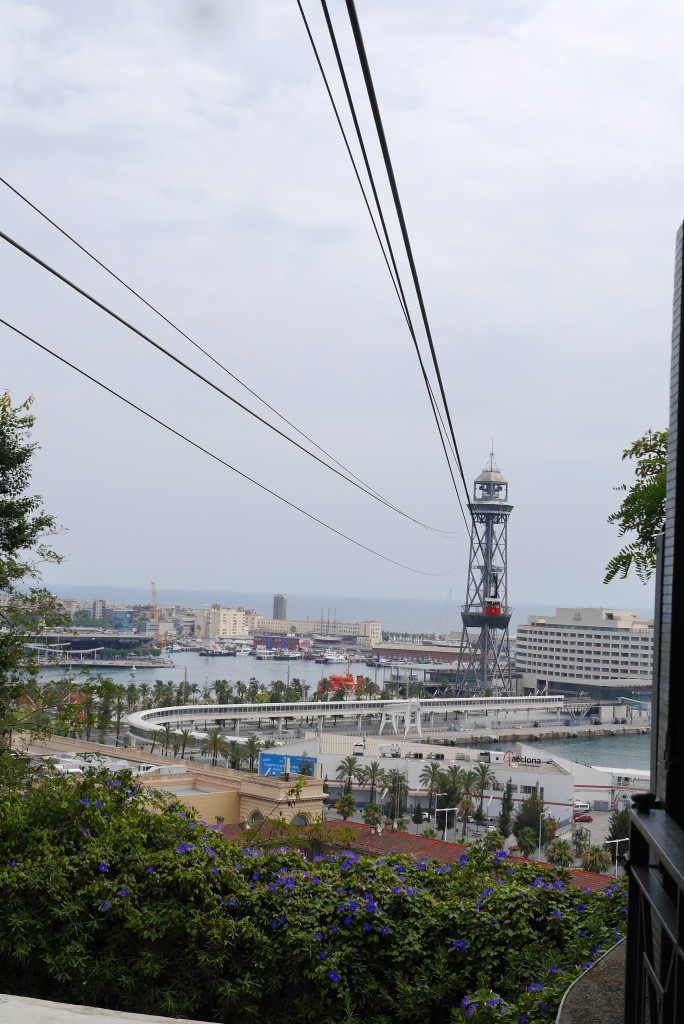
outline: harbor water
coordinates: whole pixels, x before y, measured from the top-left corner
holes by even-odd
[[[175,652],[169,656],[173,659],[173,667],[161,665],[136,669],[106,670],[103,674],[111,676],[115,681],[126,685],[130,683],[154,685],[156,680],[178,684],[187,676],[188,682],[202,689],[211,689],[215,680],[227,680],[233,684],[242,681],[248,684],[253,677],[268,688],[277,680],[285,681],[298,679],[307,684],[310,696],[323,676],[347,673],[346,664],[324,665],[304,660],[279,661],[271,660],[261,661],[251,656],[229,657],[207,657],[193,653]],[[615,735],[602,735],[544,739],[543,750],[587,764],[622,768],[649,769],[651,734]],[[368,668],[364,662],[352,662],[351,671],[354,675],[368,676],[383,685],[383,668]],[[492,749],[509,749],[510,742],[488,742],[485,747]],[[47,677],[54,678],[63,673],[47,669],[43,674]]]

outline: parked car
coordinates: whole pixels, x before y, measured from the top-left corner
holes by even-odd
[[[573,815],[573,819],[575,822],[588,823],[593,822],[593,818],[591,815],[584,813],[576,813]]]

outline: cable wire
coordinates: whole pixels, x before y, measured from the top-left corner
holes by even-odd
[[[0,231],[0,239],[2,239],[124,326],[187,371],[304,453],[363,493],[394,511],[398,514],[433,533],[443,532],[427,525],[399,509],[390,502],[375,493],[329,464],[245,405],[163,346],[79,286],[4,232]]]
[[[467,496],[468,489],[459,452],[454,429],[430,326],[414,259],[412,249],[387,142],[382,120],[354,0],[345,0],[346,5],[375,125],[389,183],[402,236],[425,331],[429,346],[452,442],[460,476]]]
[[[451,443],[443,423],[426,370],[407,301],[405,296],[388,231],[365,144],[362,136],[329,11],[325,0],[321,0],[332,44],[359,146],[366,169],[386,244],[383,244],[364,185],[361,180],[335,100],[300,0],[296,1],[319,70],[324,82],[359,187],[367,209],[404,318],[412,338],[425,384],[447,466],[459,500],[458,489],[450,457],[447,452],[444,437]]]
[[[126,282],[8,181],[0,175],[0,182],[102,269],[129,292],[228,375],[291,428],[360,484],[367,491],[393,508],[392,504],[370,485],[318,444],[314,440],[263,398],[201,345]],[[433,532],[440,533],[446,536],[454,536],[454,531],[443,531],[415,519],[416,524]],[[357,170],[357,179],[362,190],[371,219],[372,214]],[[353,156],[347,145],[350,157],[354,163]],[[338,117],[338,121],[344,136],[344,130]],[[376,234],[382,246],[380,238],[376,227]]]
[[[446,572],[434,573],[409,566],[389,557],[358,541],[298,506],[278,493],[237,468],[132,401],[23,331],[0,317],[0,323],[35,346],[56,359],[144,416],[193,447],[254,485],[326,529],[363,550],[389,563],[408,571],[427,576],[446,576],[455,570],[451,569]]]

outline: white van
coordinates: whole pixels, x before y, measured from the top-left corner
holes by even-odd
[[[574,801],[574,812],[588,813],[590,810],[590,806],[588,802],[584,801]]]

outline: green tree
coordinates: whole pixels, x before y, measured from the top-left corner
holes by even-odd
[[[47,629],[68,623],[69,619],[62,611],[57,598],[34,584],[40,579],[39,566],[44,563],[53,564],[61,562],[62,558],[43,543],[44,539],[59,532],[55,518],[43,510],[41,496],[26,494],[31,478],[31,463],[38,446],[28,440],[36,418],[30,413],[32,398],[13,408],[9,392],[0,393],[0,593],[4,597],[0,608],[0,751],[11,745],[12,733],[16,728],[43,734],[50,730],[52,710],[60,705],[70,686],[59,682],[40,687],[38,679],[39,666],[25,646]]]
[[[501,808],[497,823],[499,831],[506,840],[513,830],[513,813],[514,803],[512,793],[512,780],[510,777],[506,784],[501,802]]]
[[[627,493],[618,510],[608,518],[608,522],[618,526],[618,536],[622,537],[628,534],[635,534],[635,539],[626,544],[607,564],[603,583],[611,582],[615,577],[624,578],[633,570],[644,584],[654,572],[656,560],[656,537],[662,530],[665,519],[666,479],[668,431],[648,431],[623,451],[622,459],[636,459],[634,470],[636,479],[630,487],[624,484],[615,489]]]
[[[585,828],[580,823],[572,821],[571,830],[571,839],[575,855],[579,858],[589,848],[590,842],[590,834],[589,829]]]
[[[611,852],[605,847],[597,845],[592,845],[582,854],[582,866],[585,870],[598,873],[604,873],[608,871],[611,865]]]
[[[376,803],[367,803],[363,809],[363,819],[366,824],[372,827],[379,825],[383,819],[383,813],[381,807]]]
[[[372,804],[375,800],[375,793],[382,781],[383,773],[383,769],[378,761],[372,761],[368,766],[361,766],[357,769],[356,776],[359,782],[365,786],[370,786],[370,801]]]
[[[344,783],[345,792],[351,792],[352,781],[356,776],[359,766],[358,759],[354,756],[350,755],[342,759],[336,770],[336,778]]]
[[[521,829],[527,827],[533,830],[536,836],[539,837],[541,819],[545,811],[544,803],[539,794],[539,788],[537,784],[532,790],[532,792],[521,801],[519,808],[514,817],[513,828],[513,832],[519,842],[519,834]]]
[[[478,798],[478,808],[479,816],[482,817],[483,813],[483,801],[486,790],[491,789],[496,780],[496,776],[490,764],[482,763],[476,764],[475,771],[476,777],[475,788],[475,792]]]
[[[630,819],[630,811],[628,807],[623,809],[613,811],[609,819],[609,830],[606,838],[609,840],[628,839],[629,835]],[[614,842],[610,846],[612,862],[616,861],[616,853],[622,855],[628,852],[629,844],[625,842],[618,843]]]
[[[428,816],[432,809],[433,798],[435,793],[446,787],[444,775],[439,763],[432,761],[424,765],[419,777],[419,782],[428,789]]]
[[[337,803],[337,808],[341,816],[345,820],[352,816],[355,810],[355,801],[351,791],[345,791],[340,797]]]
[[[474,798],[478,791],[478,775],[472,768],[461,772],[460,776],[461,798],[459,805],[459,813],[463,822],[462,837],[465,837],[469,818],[473,815],[474,809]]]
[[[548,843],[546,850],[546,856],[548,861],[561,867],[570,867],[574,861],[574,852],[571,845],[567,840],[560,839],[556,839]]]
[[[517,843],[521,852],[524,857],[529,857],[537,847],[538,839],[538,835],[535,830],[527,826],[523,826],[520,830],[517,836]]]
[[[245,754],[249,762],[249,770],[253,772],[260,751],[264,748],[256,734],[251,734],[247,739],[244,745]]]
[[[235,740],[229,740],[228,745],[227,759],[231,769],[236,770],[240,770],[243,763],[247,760],[247,756],[244,745]]]
[[[423,818],[423,812],[421,802],[417,801],[414,806],[413,812],[411,817],[414,824],[418,825],[422,824]]]
[[[183,759],[187,745],[190,743],[192,744],[192,730],[185,728],[180,731],[179,736],[181,740],[181,759]]]
[[[396,819],[400,817],[406,796],[408,795],[408,784],[405,776],[403,772],[397,769],[392,769],[385,772],[383,778],[383,782],[384,790],[389,807],[388,818]]]
[[[207,733],[207,738],[200,747],[200,753],[210,755],[212,759],[211,764],[215,766],[219,758],[227,758],[230,752],[230,748],[228,742],[221,734],[219,729],[212,729]]]

